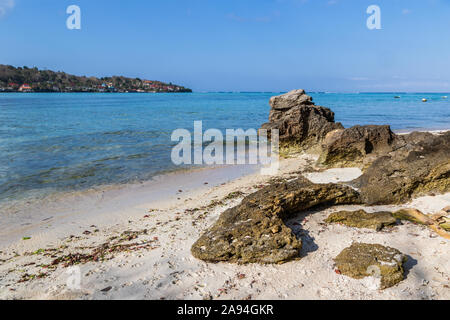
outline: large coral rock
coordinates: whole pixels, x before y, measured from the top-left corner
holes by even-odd
[[[375,156],[392,151],[392,146],[396,136],[387,125],[381,126],[370,125],[368,126],[356,126],[342,130],[336,130],[328,133],[322,145],[322,152],[318,162],[329,167],[336,166],[344,167],[356,165],[362,163],[365,158],[369,155]]]
[[[269,102],[273,110],[287,110],[299,105],[314,105],[313,100],[310,96],[308,96],[304,90],[300,89],[298,90],[294,90],[282,95],[278,96],[272,97]]]
[[[338,129],[344,129],[340,123],[335,123],[334,118],[334,114],[330,109],[314,105],[311,97],[306,94],[304,90],[295,90],[283,95],[270,98],[271,109],[269,119],[270,122],[263,125],[261,129],[278,129],[281,144],[288,143],[293,143],[305,149],[318,148],[328,132]]]
[[[368,213],[362,209],[357,211],[342,211],[333,213],[329,215],[325,222],[330,223],[335,223],[345,225],[350,227],[363,228],[374,229],[378,231],[385,227],[395,225],[397,220],[392,214],[391,212],[384,212]]]
[[[357,279],[362,279],[370,276],[379,279],[379,289],[385,289],[393,286],[404,280],[404,274],[403,265],[407,260],[406,256],[396,249],[376,244],[355,243],[343,250],[335,259],[336,266],[341,273],[350,277]]]
[[[398,146],[396,150],[378,158],[373,163],[364,173],[364,174],[353,182],[354,186],[360,189],[364,203],[369,205],[386,204],[394,204],[403,203],[416,196],[426,195],[430,193],[444,193],[450,191],[450,131],[440,135],[434,135],[426,133],[415,133],[402,137],[402,142],[396,142]]]
[[[226,261],[240,263],[282,263],[299,257],[302,243],[282,221],[288,216],[316,206],[321,204],[326,205],[351,204],[359,203],[359,194],[350,187],[334,184],[314,184],[302,178],[294,181],[279,183],[266,187],[244,199],[241,204],[224,212],[210,229],[206,231],[192,247],[192,253],[196,258],[210,262]]]

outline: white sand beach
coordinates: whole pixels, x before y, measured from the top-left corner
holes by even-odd
[[[240,265],[225,263],[212,264],[195,259],[190,252],[191,246],[208,227],[213,224],[224,210],[238,204],[244,196],[257,190],[274,178],[243,168],[241,172],[231,167],[168,175],[147,183],[65,195],[36,207],[16,207],[16,212],[29,212],[29,221],[14,216],[12,210],[7,218],[7,224],[2,223],[0,250],[0,299],[450,299],[450,241],[441,238],[428,228],[407,222],[380,232],[337,225],[328,225],[323,222],[330,212],[342,209],[355,210],[362,206],[344,206],[302,213],[286,222],[293,229],[302,227],[303,250],[301,259],[280,265]],[[371,279],[357,280],[336,273],[333,259],[341,251],[355,241],[382,244],[396,248],[409,256],[405,268],[405,280],[396,286],[383,290],[374,289]],[[314,182],[318,183],[350,181],[362,173],[357,168],[335,169],[312,173],[311,167],[317,158],[305,154],[282,160],[278,178],[290,179],[301,173]],[[106,256],[105,261],[92,261],[76,265],[77,269],[67,268],[60,264],[53,270],[47,266],[61,254],[87,253],[128,231],[137,232],[138,237],[121,243],[142,243]],[[450,193],[416,199],[400,207],[419,209],[425,213],[433,213],[450,204]],[[394,211],[400,206],[366,207],[367,212],[383,210]],[[73,287],[73,276],[80,271],[80,288]]]

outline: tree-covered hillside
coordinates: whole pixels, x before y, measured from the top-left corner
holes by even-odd
[[[18,68],[6,65],[0,65],[0,91],[13,92],[21,91],[28,92],[192,92],[192,90],[187,88],[169,83],[169,84],[158,81],[153,81],[136,78],[129,78],[121,76],[106,77],[102,78],[70,75],[64,72],[56,72],[48,70],[38,70],[37,68],[19,67]]]

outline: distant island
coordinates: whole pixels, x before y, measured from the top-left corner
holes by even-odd
[[[175,84],[158,81],[135,78],[129,78],[121,76],[103,77],[101,78],[71,75],[64,72],[56,72],[48,70],[39,70],[38,68],[18,67],[7,65],[0,65],[0,92],[99,92],[138,93],[173,93],[192,92],[192,90]]]

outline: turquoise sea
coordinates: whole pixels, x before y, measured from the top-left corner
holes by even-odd
[[[174,144],[170,139],[173,129],[184,128],[192,131],[194,120],[203,120],[203,129],[216,128],[221,130],[259,128],[262,123],[267,122],[269,111],[268,98],[281,93],[207,93],[173,94],[29,94],[0,93],[0,202],[59,191],[76,190],[102,185],[146,180],[159,173],[176,169],[170,159],[171,149]],[[411,131],[421,129],[450,129],[450,100],[442,98],[449,93],[429,94],[369,93],[365,94],[321,93],[310,93],[316,104],[331,108],[336,114],[336,119],[347,127],[359,124],[390,124],[394,131]],[[422,103],[422,98],[428,98],[428,103]]]

